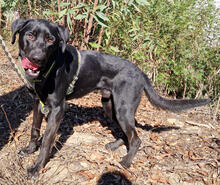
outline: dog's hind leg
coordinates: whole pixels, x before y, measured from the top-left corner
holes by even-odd
[[[117,122],[117,120],[115,114],[113,103],[113,99],[112,95],[110,91],[105,89],[102,89],[101,92],[102,98],[101,100],[105,114],[110,120],[111,118],[111,121]],[[117,139],[116,141],[108,143],[109,144],[106,144],[105,148],[108,150],[114,151],[119,147],[124,144],[124,140],[121,138]]]
[[[116,116],[118,122],[121,128],[127,137],[128,147],[128,152],[121,162],[120,162],[122,166],[126,168],[130,167],[130,166],[135,155],[136,154],[141,143],[141,141],[139,138],[135,129],[135,113],[138,105],[140,101],[141,93],[142,89],[138,84],[134,83],[133,84],[129,85],[130,84],[124,84],[124,86],[119,86],[121,87],[117,88],[117,92],[113,93],[114,104],[115,108]],[[117,143],[121,144],[121,142],[117,140]],[[131,86],[134,84],[135,88]]]
[[[42,115],[40,108],[39,101],[40,100],[36,99],[34,104],[33,115],[33,122],[31,132],[31,138],[29,143],[28,146],[20,150],[19,155],[25,156],[23,155],[27,154],[30,154],[36,151],[38,147],[38,141],[40,134],[40,129],[43,117],[43,113]]]
[[[127,111],[127,113],[123,115],[122,114],[117,116],[118,120],[119,123],[122,129],[127,137],[128,143],[128,152],[126,156],[122,158],[124,159],[120,162],[122,166],[126,168],[130,167],[130,166],[135,155],[136,154],[141,143],[141,141],[137,135],[137,133],[135,129],[135,120],[132,114],[134,114],[133,113],[127,110],[125,109],[127,108],[121,108],[121,111]]]

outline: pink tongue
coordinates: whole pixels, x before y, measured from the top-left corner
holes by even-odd
[[[36,71],[39,67],[35,64],[31,63],[28,58],[23,58],[22,63],[23,68],[26,69],[30,69],[34,71]]]

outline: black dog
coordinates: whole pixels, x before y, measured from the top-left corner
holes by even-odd
[[[39,170],[45,166],[49,158],[49,155],[55,139],[55,136],[66,107],[65,100],[73,98],[79,98],[96,89],[101,89],[103,107],[107,116],[118,123],[126,136],[128,147],[128,152],[121,162],[124,167],[129,167],[139,147],[141,142],[135,130],[135,113],[143,91],[144,90],[150,102],[155,106],[172,111],[178,111],[207,104],[211,101],[209,99],[193,100],[170,100],[163,98],[157,94],[153,88],[149,79],[141,70],[132,63],[119,57],[94,51],[78,51],[72,46],[66,44],[69,38],[69,31],[63,27],[45,20],[37,19],[18,19],[12,23],[12,43],[14,43],[16,38],[16,33],[19,33],[19,54],[23,60],[22,64],[26,71],[26,77],[30,83],[30,89],[35,95],[35,100],[33,122],[31,133],[31,139],[29,144],[26,148],[22,149],[20,153],[32,153],[36,151],[40,133],[39,132],[43,116],[44,108],[49,112],[48,117],[48,124],[42,142],[40,153],[34,164],[28,170],[29,175],[34,176],[38,174]],[[124,143],[124,139],[120,138],[114,142],[110,143],[106,146],[109,149],[114,150]],[[68,87],[75,81],[73,92],[68,94]],[[77,76],[78,80],[72,80]]]

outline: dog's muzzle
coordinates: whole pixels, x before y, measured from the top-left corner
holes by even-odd
[[[38,76],[40,72],[39,70],[39,66],[33,63],[27,58],[23,58],[22,61],[22,66],[25,70],[26,74],[27,74],[32,77],[36,77]]]

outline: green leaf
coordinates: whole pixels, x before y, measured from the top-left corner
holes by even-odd
[[[5,1],[1,0],[0,3],[1,6],[5,6],[6,2],[5,4]]]
[[[117,53],[121,51],[116,47],[112,46],[110,46],[110,47],[110,48],[112,51]]]
[[[130,5],[128,6],[133,5],[134,0],[129,0],[128,5]]]
[[[98,10],[102,11],[108,7],[104,5],[99,5],[97,6],[92,10],[96,11]]]
[[[69,29],[72,29],[72,23],[69,12],[67,15],[67,22]]]
[[[69,12],[67,13],[71,14],[75,14],[76,10],[75,9],[71,9],[67,11]]]
[[[70,4],[71,3],[65,2],[61,3],[60,2],[60,7],[68,7]]]
[[[86,18],[87,14],[85,13],[81,14],[79,14],[73,18],[76,20],[81,20]]]
[[[137,4],[141,5],[145,6],[143,5],[150,6],[150,3],[146,0],[135,0]]]
[[[141,11],[134,3],[133,5],[137,12],[141,12]]]
[[[88,6],[88,5],[84,3],[80,3],[79,5],[73,7],[72,9],[80,9]]]
[[[56,12],[51,11],[47,10],[48,11],[43,11],[43,15],[58,15],[58,13]]]
[[[103,21],[103,20],[99,18],[95,15],[93,15],[94,19],[98,22],[97,23],[101,25],[101,26],[108,27]]]
[[[66,16],[67,9],[65,9],[59,12],[59,19],[61,19],[65,14]]]
[[[89,42],[89,44],[91,47],[96,49],[100,47],[100,45],[94,42]]]
[[[108,17],[106,17],[104,13],[100,12],[96,12],[96,14],[97,16],[105,21],[109,21]]]

